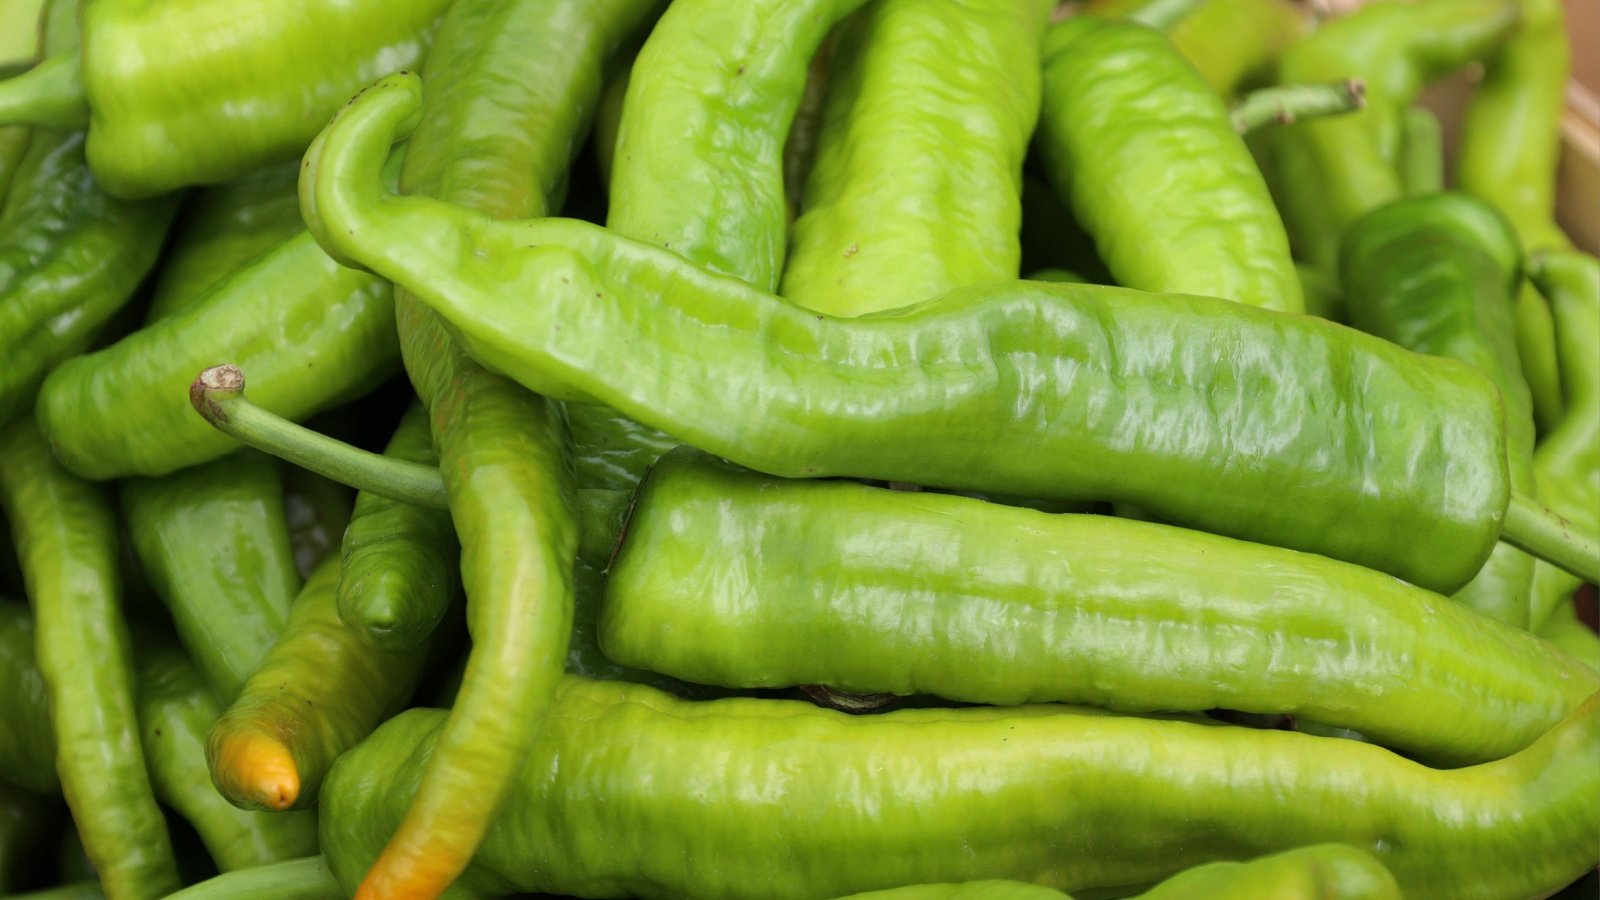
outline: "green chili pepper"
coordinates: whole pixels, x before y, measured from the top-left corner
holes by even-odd
[[[1218,862],[1194,867],[1168,879],[1151,890],[1136,895],[1136,900],[1230,900],[1243,897],[1270,897],[1276,900],[1399,900],[1401,895],[1392,875],[1368,853],[1345,844],[1322,844],[1281,852],[1246,862]],[[936,885],[921,885],[857,894],[841,900],[1045,900],[1071,897],[1040,885],[1009,881],[992,881]]]
[[[820,684],[855,693],[932,694],[960,701],[1007,704],[1058,700],[1130,711],[1229,709],[1255,713],[1288,713],[1359,730],[1380,743],[1453,765],[1489,761],[1526,747],[1600,687],[1600,680],[1520,628],[1507,628],[1383,574],[1325,558],[1166,526],[1101,516],[1047,514],[947,495],[888,491],[847,482],[787,481],[733,468],[694,451],[676,451],[660,460],[642,486],[608,577],[599,635],[604,654],[618,663],[701,683],[748,689]]]
[[[259,170],[236,181],[205,190],[189,201],[181,210],[181,225],[175,246],[163,259],[154,295],[145,320],[152,323],[190,305],[216,283],[303,229],[297,196],[298,160]]]
[[[160,897],[180,886],[171,845],[144,766],[136,717],[129,640],[119,609],[117,568],[118,540],[113,509],[98,489],[75,479],[58,464],[32,422],[23,419],[0,434],[0,504],[13,530],[37,624],[38,664],[50,697],[57,772],[85,847],[107,892],[114,897]]]
[[[169,198],[136,203],[112,199],[102,192],[84,160],[84,134],[36,128],[15,172],[0,223],[0,361],[0,422],[5,422],[27,408],[47,371],[87,348],[101,328],[128,299],[155,261],[177,202]],[[43,44],[47,53],[74,52],[78,41],[75,1],[52,0]]]
[[[340,565],[338,555],[331,555],[315,570],[296,600],[285,631],[238,696],[211,728],[206,739],[206,754],[217,789],[234,804],[246,809],[286,810],[314,804],[316,791],[335,758],[367,735],[384,718],[403,706],[417,683],[426,654],[421,652],[390,653],[373,649],[338,617],[336,597]]]
[[[1547,434],[1534,453],[1534,469],[1541,498],[1581,528],[1600,528],[1600,355],[1595,344],[1600,333],[1600,263],[1595,257],[1571,251],[1547,251],[1531,256],[1528,276],[1549,303],[1559,326],[1562,387],[1571,404],[1558,426]],[[1569,601],[1581,579],[1541,562],[1535,568],[1529,619],[1533,628],[1539,628],[1556,608]]]
[[[1570,602],[1559,606],[1548,616],[1538,629],[1539,635],[1562,649],[1574,658],[1600,673],[1600,636],[1586,623],[1580,619],[1575,606]]]
[[[340,555],[342,540],[352,517],[355,494],[344,484],[296,467],[285,470],[285,516],[296,567],[302,578],[307,579],[327,557]]]
[[[1506,409],[1506,447],[1512,491],[1535,497],[1534,432],[1531,397],[1520,368],[1513,333],[1512,297],[1521,280],[1521,253],[1515,232],[1491,206],[1462,193],[1439,193],[1392,202],[1356,220],[1344,235],[1339,269],[1352,325],[1415,351],[1462,360],[1487,374],[1498,388]],[[1535,561],[1528,555],[1504,543],[1498,545],[1480,572],[1455,595],[1458,600],[1497,619],[1522,628],[1528,627],[1528,599]]]
[[[295,419],[363,395],[395,371],[397,355],[391,285],[379,278],[338,265],[304,231],[221,282],[185,308],[105,349],[65,362],[41,390],[36,414],[56,453],[71,470],[92,478],[159,475],[218,458],[237,448],[238,444],[195,419],[184,392],[196,371],[225,359],[245,365],[276,385],[257,393],[262,403]]]
[[[36,662],[34,619],[25,605],[0,598],[0,704],[4,705],[3,720],[7,723],[0,733],[0,782],[7,781],[37,793],[58,793],[60,789],[55,767],[55,747],[45,682]]]
[[[97,181],[116,197],[147,197],[187,185],[226,181],[301,151],[323,120],[357,89],[380,75],[415,65],[426,51],[430,26],[449,4],[447,0],[398,0],[352,3],[327,0],[304,4],[286,18],[271,3],[217,5],[198,0],[162,3],[155,8],[141,0],[98,0],[84,5],[82,54],[47,45],[46,59],[33,71],[0,87],[0,121],[89,128],[88,157]]]
[[[1444,189],[1442,125],[1437,115],[1423,105],[1412,105],[1403,114],[1403,139],[1399,171],[1405,197],[1415,197],[1436,193]]]
[[[1328,23],[1286,51],[1280,61],[1278,77],[1283,83],[1302,83],[1354,76],[1366,81],[1368,109],[1359,115],[1307,122],[1263,134],[1268,172],[1296,256],[1329,274],[1336,270],[1340,237],[1349,224],[1368,211],[1404,195],[1399,166],[1403,145],[1403,116],[1429,81],[1491,54],[1517,21],[1517,8],[1507,0],[1419,0],[1415,2],[1376,2]]]
[[[1600,694],[1530,747],[1503,760],[1455,771],[1432,770],[1373,746],[1276,731],[1072,712],[1058,706],[907,710],[859,718],[798,702],[744,699],[686,703],[646,687],[568,678],[507,804],[461,883],[470,896],[529,890],[592,896],[818,898],[924,880],[1020,879],[1068,890],[1148,884],[1194,865],[1331,841],[1369,850],[1392,873],[1407,898],[1538,896],[1564,886],[1600,859]],[[394,718],[339,761],[324,787],[322,851],[347,889],[376,851],[432,749],[443,713],[416,709]]]
[[[184,817],[195,828],[218,868],[225,872],[316,853],[316,815],[306,812],[283,814],[240,810],[224,799],[212,785],[206,763],[205,734],[223,710],[180,649],[156,636],[141,634],[137,653],[137,698],[142,745],[157,797]]]
[[[1045,37],[1041,141],[1053,183],[1095,245],[1119,284],[1147,291],[1189,293],[1223,298],[1272,309],[1301,312],[1304,304],[1284,228],[1265,183],[1220,98],[1159,32],[1137,24],[1078,15],[1053,25]]]
[[[1209,298],[1157,295],[1095,286],[1018,282],[963,289],[897,314],[862,320],[831,320],[586,223],[549,219],[503,223],[451,204],[385,194],[373,169],[419,106],[418,80],[396,75],[377,83],[342,112],[309,152],[302,201],[320,237],[402,283],[450,320],[471,354],[529,387],[553,396],[597,400],[718,455],[767,473],[805,477],[839,474],[1058,500],[1116,500],[1146,507],[1168,521],[1358,562],[1435,590],[1454,591],[1477,573],[1498,535],[1578,571],[1600,570],[1600,550],[1591,536],[1567,530],[1524,499],[1508,504],[1502,409],[1492,382],[1461,363],[1421,356],[1320,320],[1275,314]],[[614,365],[617,346],[629,347],[629,366]],[[514,298],[540,297],[537,310]]]
[[[172,895],[167,900],[342,900],[345,896],[321,857],[307,857],[223,874],[191,886]]]
[[[1270,80],[1271,71],[1283,51],[1308,31],[1308,20],[1299,6],[1281,0],[1207,0],[1166,31],[1174,47],[1190,62],[1217,94],[1225,98],[1233,98],[1245,90],[1262,86]]]
[[[424,508],[363,492],[359,494],[342,545],[342,566],[337,594],[339,617],[359,635],[380,649],[397,652],[414,648],[426,639],[445,613],[457,584],[456,563],[460,550],[448,512]],[[414,404],[401,421],[385,453],[396,458],[434,466],[438,463],[425,410]]]
[[[357,894],[366,897],[431,897],[442,893],[469,862],[541,726],[563,664],[571,628],[573,562],[578,529],[574,523],[572,469],[563,409],[472,363],[428,307],[401,293],[398,320],[407,371],[430,415],[455,527],[463,548],[461,570],[474,646],[435,760],[420,779],[407,809]],[[539,215],[559,183],[598,96],[606,59],[660,8],[650,0],[480,0],[454,3],[426,63],[429,109],[408,149],[403,185],[408,191],[436,195],[501,216]],[[302,205],[316,200],[302,192]]]
[[[36,63],[41,36],[43,2],[38,0],[0,0],[0,83]],[[0,126],[0,211],[4,211],[10,181],[17,165],[28,146],[31,131],[25,126]]]
[[[1017,277],[1020,263],[1020,185],[1022,161],[1039,111],[1039,45],[1053,2],[1046,0],[878,0],[847,26],[834,50],[835,65],[814,158],[779,292],[800,305],[833,315],[853,316],[902,306],[963,285]]]

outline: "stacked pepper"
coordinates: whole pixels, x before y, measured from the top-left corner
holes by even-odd
[[[1045,0],[414,0],[313,0],[294,18],[261,3],[0,0],[1,58],[33,59],[0,86],[0,505],[17,564],[2,556],[0,630],[0,888],[121,897],[745,896],[935,898],[1102,896],[1513,897],[1549,896],[1600,863],[1600,639],[1577,619],[1573,588],[1600,580],[1600,263],[1573,250],[1550,214],[1565,28],[1554,0],[1384,0],[1320,26],[1283,0],[1113,0],[1070,14]],[[1488,74],[1469,111],[1456,186],[1445,194],[1436,125],[1414,102],[1428,80],[1476,61]]]

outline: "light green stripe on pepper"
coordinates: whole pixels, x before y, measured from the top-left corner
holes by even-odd
[[[891,315],[839,320],[806,311],[660,250],[571,219],[496,222],[458,206],[384,193],[374,170],[419,101],[416,80],[396,76],[369,89],[326,130],[309,155],[305,191],[316,193],[321,236],[402,283],[451,321],[469,353],[531,388],[554,396],[598,400],[717,455],[771,474],[809,478],[837,474],[1047,499],[1124,501],[1146,507],[1168,521],[1358,562],[1440,591],[1454,591],[1474,575],[1494,545],[1508,503],[1502,410],[1491,381],[1464,364],[1422,356],[1329,323],[1208,298],[1156,295],[1102,286],[1016,282],[966,288]],[[627,346],[627,368],[615,364],[618,346]]]
[[[797,898],[835,896],[920,881],[1022,880],[1064,889],[1143,886],[1205,861],[1248,858],[1313,843],[1338,842],[1369,850],[1393,875],[1407,898],[1464,900],[1544,895],[1572,881],[1600,859],[1600,693],[1527,749],[1503,760],[1451,772],[1430,769],[1374,746],[1276,731],[1075,712],[1056,706],[909,710],[859,718],[798,702],[746,699],[686,703],[646,687],[568,678],[507,804],[461,884],[482,895],[538,890],[584,896]],[[443,713],[413,709],[391,720],[339,761],[324,788],[323,852],[340,878],[372,857],[428,756]]]
[[[135,706],[131,652],[119,601],[117,528],[112,505],[96,486],[76,480],[52,458],[49,448],[30,420],[21,420],[0,433],[0,504],[12,528],[35,616],[38,663],[50,697],[57,768],[78,832],[108,894],[115,898],[158,898],[181,886],[171,844],[144,765]]]
[[[878,0],[849,24],[833,50],[834,64],[817,147],[779,292],[802,306],[844,317],[904,306],[958,286],[1018,277],[1021,166],[1039,111],[1039,45],[1053,2],[1042,0]]]
[[[1094,243],[1119,284],[1140,290],[1213,296],[1270,309],[1299,313],[1305,308],[1283,224],[1266,185],[1221,99],[1160,32],[1138,24],[1078,15],[1050,27],[1044,45],[1044,94],[1040,141],[1054,185]]]
[[[1354,221],[1343,237],[1339,272],[1351,325],[1415,351],[1457,359],[1476,367],[1495,383],[1505,406],[1507,459],[1512,490],[1535,497],[1533,403],[1520,366],[1514,337],[1512,297],[1521,280],[1521,250],[1508,222],[1489,205],[1464,193],[1435,193],[1426,196],[1396,200]],[[1534,559],[1524,552],[1500,542],[1472,581],[1454,595],[1459,601],[1501,621],[1526,629]]]
[[[206,761],[205,734],[223,710],[182,651],[156,635],[141,634],[136,654],[137,698],[144,754],[158,798],[178,812],[195,828],[220,871],[243,869],[316,853],[317,830],[315,814],[299,811],[285,814],[240,810],[223,797],[212,784]]]
[[[1167,526],[1094,515],[1054,515],[947,495],[897,492],[845,482],[791,481],[743,471],[693,451],[676,451],[660,460],[642,486],[608,578],[600,625],[601,648],[615,662],[700,683],[747,689],[819,684],[856,693],[931,694],[966,702],[1008,704],[1061,700],[1135,712],[1223,708],[1255,713],[1288,713],[1359,730],[1386,745],[1454,766],[1502,758],[1534,741],[1600,687],[1600,680],[1544,642],[1380,573],[1320,557]]]

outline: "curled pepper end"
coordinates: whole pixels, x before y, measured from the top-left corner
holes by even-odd
[[[1287,125],[1303,119],[1335,116],[1363,109],[1366,105],[1366,82],[1359,78],[1347,78],[1331,82],[1281,85],[1252,91],[1238,102],[1231,114],[1235,129],[1243,135],[1269,124]]]
[[[299,189],[302,214],[309,230],[328,255],[346,267],[362,268],[360,248],[365,225],[386,214],[379,209],[391,195],[382,175],[392,145],[410,135],[422,118],[422,82],[416,74],[402,70],[378,80],[351,99],[312,142],[303,159]]]
[[[307,429],[250,402],[244,392],[245,375],[234,365],[220,365],[205,370],[192,382],[189,390],[191,405],[216,429],[250,446],[342,484],[400,502],[438,509],[448,509],[444,481],[435,467],[378,455]]]
[[[242,807],[282,811],[292,808],[300,797],[301,779],[292,752],[282,741],[271,735],[252,730],[229,730],[214,740],[211,768],[218,790],[232,802]]]
[[[83,84],[79,53],[73,52],[50,57],[25,73],[0,82],[0,125],[22,124],[69,130],[81,129],[89,125],[89,109]]]

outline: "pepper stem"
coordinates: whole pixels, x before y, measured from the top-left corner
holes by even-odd
[[[1530,498],[1513,493],[1503,522],[1501,539],[1515,547],[1546,561],[1592,584],[1600,583],[1600,539],[1579,530],[1566,519]]]
[[[444,482],[437,468],[370,453],[296,424],[251,403],[244,395],[244,374],[234,365],[221,365],[204,370],[190,386],[190,401],[200,415],[221,431],[253,447],[338,482],[389,499],[435,509],[448,509]]]
[[[71,130],[85,128],[89,121],[89,109],[82,79],[80,58],[77,52],[50,57],[26,72],[0,82],[0,125],[23,124]]]
[[[1335,116],[1362,109],[1365,105],[1365,82],[1357,77],[1333,82],[1283,85],[1255,90],[1245,95],[1235,106],[1231,114],[1234,126],[1239,133],[1246,134],[1268,124],[1290,124],[1301,119]]]

